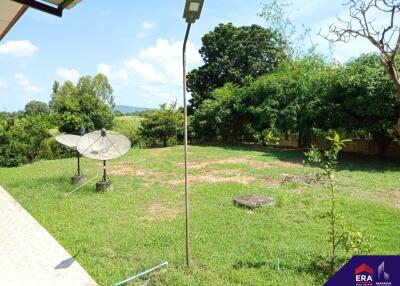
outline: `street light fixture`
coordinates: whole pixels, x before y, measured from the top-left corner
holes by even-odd
[[[186,3],[183,18],[185,18],[187,23],[188,23],[184,40],[183,45],[183,93],[184,115],[184,147],[185,185],[185,230],[186,238],[185,236],[186,246],[186,264],[188,268],[190,264],[189,229],[189,193],[188,170],[188,125],[187,106],[186,67],[186,48],[189,34],[191,26],[196,20],[200,18],[201,11],[203,6],[204,0],[186,0]]]

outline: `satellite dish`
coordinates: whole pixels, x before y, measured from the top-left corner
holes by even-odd
[[[63,134],[65,135],[59,135],[55,137],[55,140],[59,143],[67,147],[72,149],[77,150],[77,144],[78,142],[81,138],[81,136],[68,134]]]
[[[81,127],[79,131],[80,135],[79,137],[78,135],[66,134],[60,135],[55,137],[55,140],[59,143],[67,147],[77,151],[77,172],[71,179],[73,183],[82,183],[86,181],[87,177],[83,175],[82,174],[80,164],[80,159],[81,155],[80,154],[77,150],[77,144],[78,142],[85,133],[85,128]]]
[[[77,150],[84,156],[91,159],[103,161],[115,159],[122,156],[128,152],[131,148],[131,144],[128,138],[123,135],[116,132],[110,131],[106,131],[104,128],[100,131],[95,131],[87,134],[81,137],[77,144]]]
[[[116,132],[104,130],[106,129],[102,129],[102,130],[89,133],[81,137],[77,144],[77,149],[80,154],[88,158],[96,160],[103,161],[103,176],[101,181],[96,183],[96,190],[99,192],[105,191],[111,188],[112,184],[107,175],[106,161],[109,160],[115,159],[122,156],[128,152],[131,147],[131,143],[128,138]]]

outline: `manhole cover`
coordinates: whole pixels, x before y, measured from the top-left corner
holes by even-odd
[[[237,206],[245,208],[252,209],[263,206],[274,206],[276,202],[275,198],[264,196],[249,195],[245,196],[242,196],[234,198],[234,202]]]

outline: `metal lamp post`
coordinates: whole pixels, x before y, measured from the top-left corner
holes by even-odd
[[[185,18],[187,23],[187,27],[183,45],[183,92],[184,114],[184,146],[185,186],[185,230],[186,238],[185,236],[186,246],[186,264],[188,268],[190,264],[190,251],[189,228],[189,193],[188,170],[188,118],[187,113],[186,72],[186,48],[190,30],[191,26],[200,16],[204,2],[204,0],[186,0],[185,8],[183,18]]]

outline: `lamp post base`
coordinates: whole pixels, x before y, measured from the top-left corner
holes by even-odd
[[[101,181],[96,183],[96,192],[103,192],[112,191],[113,187],[112,182],[110,181]]]
[[[71,178],[71,182],[74,184],[82,184],[86,182],[87,180],[87,176],[83,175],[76,175],[72,177]]]

